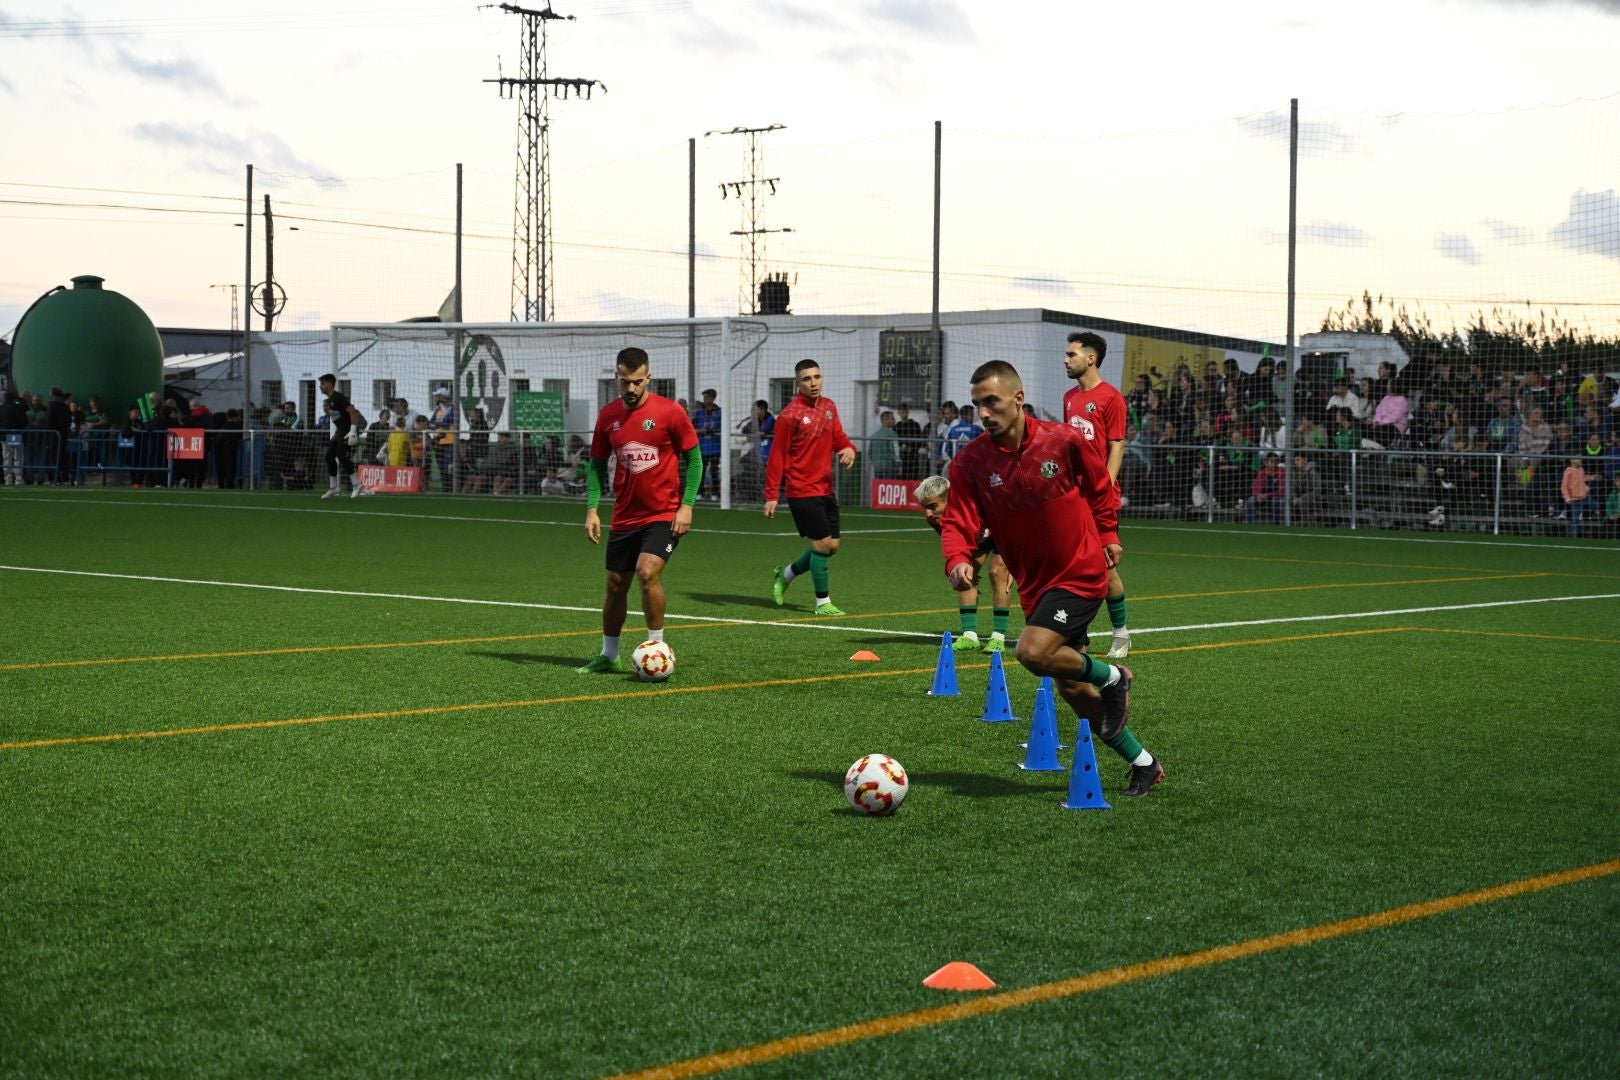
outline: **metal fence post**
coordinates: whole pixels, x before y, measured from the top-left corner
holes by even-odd
[[[1359,488],[1359,476],[1358,472],[1359,450],[1351,448],[1350,471],[1350,527],[1353,531],[1358,528],[1357,499]]]
[[[1503,454],[1497,453],[1495,457],[1496,464],[1495,471],[1495,489],[1493,503],[1493,535],[1501,535],[1502,480]]]

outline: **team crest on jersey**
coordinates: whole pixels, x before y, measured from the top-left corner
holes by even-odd
[[[617,453],[620,464],[634,473],[640,473],[657,466],[659,459],[658,448],[634,441],[625,443],[619,447]]]
[[[642,421],[642,426],[644,430],[650,431],[654,429],[657,423],[654,420],[649,418]]]
[[[1093,413],[1097,410],[1097,406],[1096,402],[1086,402],[1086,411],[1089,413]]]
[[[1089,441],[1095,441],[1095,427],[1090,421],[1079,415],[1075,415],[1069,422],[1072,427],[1076,429]]]
[[[1003,480],[999,472],[991,472],[989,480],[989,487],[998,487],[1003,485]]]
[[[833,418],[833,412],[829,409],[824,412],[824,416],[829,420]]]
[[[1058,465],[1055,460],[1047,460],[1041,463],[1040,469],[1041,473],[1044,478],[1050,479],[1056,476],[1058,471]]]

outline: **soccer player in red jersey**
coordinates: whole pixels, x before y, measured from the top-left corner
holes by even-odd
[[[990,360],[972,374],[972,400],[986,433],[960,449],[951,466],[951,495],[943,520],[942,544],[947,576],[959,591],[977,584],[973,555],[986,528],[995,539],[998,551],[1018,586],[1026,624],[1017,641],[1018,662],[1037,676],[1052,676],[1057,689],[1080,718],[1090,721],[1099,738],[1128,761],[1132,768],[1127,796],[1147,795],[1165,771],[1128,728],[1132,671],[1090,657],[1087,630],[1107,591],[1109,571],[1123,554],[1117,533],[1118,496],[1101,458],[1074,427],[1025,414],[1023,384],[1012,364]]]
[[[847,469],[853,466],[857,454],[841,423],[835,404],[821,394],[822,374],[818,361],[804,358],[794,366],[799,393],[778,415],[766,471],[764,517],[773,519],[783,488],[798,532],[809,541],[809,547],[791,564],[774,568],[773,598],[778,606],[783,605],[786,589],[793,579],[809,570],[816,590],[816,615],[837,616],[845,614],[831,602],[828,561],[840,548],[840,515],[833,482],[833,459]]]
[[[981,643],[978,633],[978,590],[975,585],[960,591],[959,607],[962,634],[951,644],[954,652],[982,650],[999,654],[1003,651],[1009,618],[1012,580],[996,550],[994,539],[987,530],[982,533],[973,556],[976,570],[987,569],[992,583],[993,627],[991,635]],[[943,532],[943,517],[949,501],[950,480],[938,475],[931,475],[921,480],[914,493],[928,524],[939,534]],[[963,406],[964,414],[969,407]]]
[[[639,579],[643,610],[650,640],[664,640],[665,593],[661,575],[681,537],[689,531],[704,466],[691,416],[674,402],[650,391],[650,366],[647,352],[633,346],[620,351],[615,364],[620,397],[602,408],[595,426],[587,474],[586,534],[591,543],[600,544],[602,531],[598,508],[606,484],[608,456],[615,458],[614,504],[606,554],[606,593],[602,613],[603,636],[602,653],[576,670],[582,673],[621,673],[626,670],[620,658],[620,636],[627,613],[627,597],[630,581]]]
[[[1099,335],[1088,331],[1068,334],[1064,369],[1079,384],[1066,392],[1063,401],[1063,419],[1105,451],[1108,475],[1117,493],[1119,475],[1124,455],[1128,410],[1124,396],[1100,375],[1100,366],[1107,353],[1107,341]],[[1110,659],[1123,659],[1129,654],[1130,634],[1127,624],[1125,589],[1117,568],[1110,567],[1106,605],[1113,632],[1111,648],[1106,655]]]

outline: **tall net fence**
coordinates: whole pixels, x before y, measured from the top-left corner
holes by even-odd
[[[1302,106],[1299,115],[1297,333],[1314,332],[1364,296],[1385,298],[1384,324],[1405,318],[1440,335],[1496,328],[1613,341],[1620,329],[1620,302],[1611,286],[1620,263],[1620,94],[1606,98],[1488,113],[1370,115]],[[948,311],[1038,307],[1205,333],[1281,342],[1286,331],[1290,113],[1282,100],[1273,110],[1159,131],[1020,134],[944,127],[941,158],[940,307]],[[761,158],[751,162],[739,137],[717,132],[696,139],[694,165],[685,138],[592,162],[558,151],[553,160],[553,305],[557,321],[649,319],[686,316],[690,284],[699,317],[756,313],[758,280],[782,276],[795,316],[928,311],[932,300],[934,129],[920,127],[836,144],[790,127],[761,137]],[[398,319],[435,313],[453,281],[454,169],[448,167],[406,178],[318,180],[260,172],[278,207],[276,276],[288,289],[290,330],[355,319]],[[511,315],[513,177],[503,169],[466,168],[463,203],[464,319],[502,321]],[[688,264],[689,209],[696,209],[696,259]],[[760,181],[752,217],[739,181]]]

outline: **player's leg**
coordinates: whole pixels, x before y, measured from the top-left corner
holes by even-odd
[[[637,563],[640,552],[640,531],[625,533],[609,533],[605,559],[606,565],[605,591],[602,614],[602,649],[598,656],[575,670],[581,673],[621,673],[626,670],[620,658],[621,633],[627,614],[627,596],[631,582],[635,580]]]
[[[988,560],[988,568],[992,586],[993,612],[992,633],[985,645],[985,651],[999,652],[1003,650],[1010,617],[1010,601],[1012,586],[1012,578],[1003,561],[997,553],[990,553]]]
[[[976,586],[958,591],[960,632],[959,637],[953,643],[953,651],[973,651],[982,648],[977,632],[979,591]]]
[[[1106,655],[1110,659],[1122,659],[1128,656],[1130,648],[1130,634],[1127,623],[1127,613],[1125,589],[1122,579],[1116,570],[1110,569],[1106,605],[1112,630],[1112,645]]]
[[[773,592],[779,604],[787,584],[807,571],[811,574],[816,592],[815,613],[819,615],[843,615],[843,611],[833,605],[830,594],[830,578],[828,562],[839,551],[839,513],[836,499],[829,497],[789,499],[789,506],[799,533],[809,541],[809,546],[792,565],[777,568]]]
[[[325,447],[325,458],[328,475],[328,488],[321,498],[329,498],[337,496],[340,492],[340,474],[339,470],[341,459],[339,451],[341,446],[341,439],[329,439]]]
[[[1022,665],[1036,675],[1087,683],[1099,689],[1101,701],[1099,736],[1109,743],[1125,728],[1128,719],[1133,675],[1129,668],[1099,660],[1087,653],[1089,638],[1086,631],[1102,603],[1101,598],[1086,598],[1061,589],[1053,589],[1040,597],[1017,642],[1017,658]]]
[[[635,574],[640,586],[642,605],[648,631],[648,640],[660,641],[664,639],[666,596],[662,580],[662,574],[678,543],[668,522],[660,522],[642,529],[641,549],[636,564]]]
[[[1058,692],[1070,706],[1079,720],[1089,724],[1093,734],[1131,766],[1130,784],[1124,794],[1135,797],[1148,794],[1154,784],[1163,779],[1165,773],[1161,762],[1147,750],[1127,726],[1114,733],[1112,739],[1102,739],[1101,696],[1096,688],[1086,683],[1057,679],[1053,682]]]

